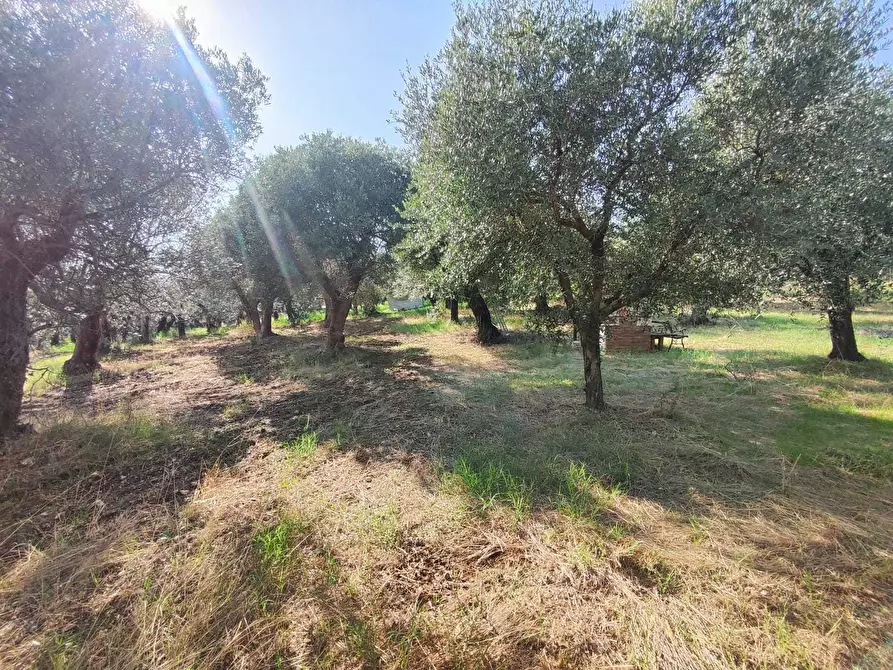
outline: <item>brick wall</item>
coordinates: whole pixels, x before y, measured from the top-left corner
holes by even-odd
[[[651,349],[651,327],[647,325],[643,326],[628,324],[608,324],[606,327],[606,348],[608,352],[613,351],[647,351]]]

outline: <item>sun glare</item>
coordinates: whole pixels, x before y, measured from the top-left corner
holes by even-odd
[[[176,0],[139,0],[140,5],[144,11],[153,17],[159,19],[165,19],[169,18],[175,14],[177,6]]]

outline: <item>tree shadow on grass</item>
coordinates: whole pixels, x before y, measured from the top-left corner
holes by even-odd
[[[614,528],[655,545],[649,526],[662,513],[684,525],[697,516],[726,529],[740,526],[735,542],[755,549],[749,560],[754,569],[789,579],[804,571],[827,571],[837,593],[847,579],[877,565],[873,552],[883,551],[892,516],[888,501],[872,502],[870,491],[848,492],[868,480],[835,478],[807,467],[793,473],[771,444],[745,446],[787,417],[753,425],[752,435],[722,435],[737,414],[745,427],[770,406],[758,378],[749,394],[740,393],[740,383],[689,357],[609,360],[609,373],[618,381],[634,367],[644,376],[648,365],[670,366],[657,384],[620,383],[613,410],[599,415],[583,409],[578,362],[561,353],[545,361],[521,351],[504,350],[513,367],[470,376],[456,374],[431,357],[422,341],[411,346],[396,338],[362,339],[336,359],[324,353],[317,335],[301,333],[261,343],[227,342],[209,352],[228,383],[244,384],[247,409],[243,417],[214,425],[209,435],[188,429],[174,439],[157,426],[131,425],[120,442],[138,447],[119,453],[84,427],[76,440],[44,434],[43,456],[59,460],[34,463],[35,472],[23,477],[8,500],[15,507],[13,523],[24,521],[17,501],[30,494],[43,504],[29,509],[29,518],[58,510],[58,496],[73,496],[89,519],[67,518],[72,538],[61,537],[52,527],[27,527],[14,543],[46,540],[72,554],[74,570],[86,585],[102,572],[83,549],[93,547],[76,529],[97,514],[148,514],[153,505],[165,505],[176,514],[181,488],[191,492],[198,454],[203,462],[236,463],[244,457],[251,425],[262,425],[275,440],[290,440],[309,428],[371,459],[385,459],[409,450],[437,459],[464,484],[469,498],[511,507],[517,499],[519,513],[574,515],[598,528]],[[176,607],[201,604],[203,595],[221,597],[220,610],[178,612],[187,626],[209,612],[225,627],[244,618],[265,632],[257,641],[274,644],[273,632],[289,592],[271,591],[265,617],[258,615],[251,525],[270,510],[243,509],[241,499],[217,520],[228,528],[227,540],[194,548],[198,566],[212,565],[206,552],[223,552],[218,564],[238,566],[233,571],[173,582],[172,601]],[[322,662],[333,648],[337,658],[375,667],[381,660],[375,647],[393,649],[395,639],[416,635],[411,621],[395,623],[375,620],[345,585],[332,585],[328,576],[307,586],[320,615],[307,633],[311,649]],[[625,557],[618,568],[653,591],[674,573]],[[328,559],[323,545],[313,539],[299,543],[305,566],[325,572]],[[138,602],[154,602],[166,568],[161,561],[139,575],[147,584]],[[890,597],[890,576],[881,569],[855,591],[860,599],[873,588],[877,600]],[[623,499],[648,504],[652,519],[641,523],[621,515]],[[220,634],[208,644],[223,664],[236,665]],[[793,617],[799,612],[781,593],[775,600]],[[866,618],[878,615],[875,601],[863,598]],[[719,392],[728,396],[721,407],[703,399]],[[226,481],[230,496],[239,497],[238,477]],[[516,643],[518,666],[525,660],[524,641]],[[194,445],[198,450],[182,462],[176,455]],[[672,374],[686,374],[686,385],[673,386]],[[103,622],[85,610],[92,631]],[[65,450],[74,448],[77,466],[74,470]],[[211,590],[194,588],[205,577]],[[104,486],[92,484],[94,468]],[[672,365],[691,367],[673,373]],[[750,404],[736,406],[738,395]],[[782,407],[779,416],[798,409]],[[4,505],[0,519],[13,509]],[[22,458],[26,444],[13,457]]]
[[[387,450],[412,447],[440,412],[438,388],[451,378],[449,370],[437,364],[424,348],[404,345],[402,341],[387,337],[351,342],[343,352],[334,354],[325,350],[319,338],[311,333],[300,333],[268,342],[244,342],[219,350],[215,360],[222,375],[235,381],[246,380],[256,384],[249,394],[252,409],[248,412],[253,421],[263,424],[265,433],[280,441],[292,440],[308,429],[320,431],[322,439],[337,437],[362,444],[366,448]]]
[[[747,515],[763,507],[788,510],[764,528],[785,560],[802,570],[828,565],[829,542],[864,547],[847,555],[872,559],[874,550],[887,551],[893,544],[893,508],[888,491],[893,474],[893,421],[812,401],[816,394],[802,395],[801,388],[818,384],[833,398],[836,387],[848,392],[882,395],[893,377],[893,367],[886,361],[852,364],[774,351],[726,352],[740,367],[724,366],[695,351],[610,355],[604,365],[611,409],[600,415],[582,409],[582,387],[573,374],[578,363],[573,350],[556,353],[552,363],[543,364],[544,349],[540,345],[517,350],[503,349],[502,357],[513,364],[512,371],[492,375],[463,390],[467,403],[477,408],[450,439],[465,456],[462,465],[476,471],[471,480],[491,478],[506,489],[504,499],[520,481],[535,505],[558,507],[574,497],[574,477],[581,481],[580,468],[596,481],[595,492],[619,488],[634,498],[649,501],[684,518],[702,515]],[[813,540],[798,539],[802,548],[796,555],[784,544],[806,516],[825,515],[835,529],[831,535]],[[847,559],[851,574],[860,569],[857,561]]]
[[[123,411],[114,411],[87,418],[75,417],[62,420],[38,432],[8,444],[0,460],[0,472],[4,473],[0,499],[0,556],[26,545],[40,546],[62,528],[86,514],[92,518],[108,518],[120,514],[139,515],[141,507],[176,504],[191,494],[204,470],[214,465],[228,466],[238,461],[246,454],[248,443],[236,430],[220,426],[200,428],[182,421]]]

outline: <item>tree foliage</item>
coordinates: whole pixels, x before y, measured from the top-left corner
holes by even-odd
[[[430,213],[444,221],[452,220],[452,234],[463,240],[513,241],[558,278],[582,337],[587,403],[596,409],[604,406],[600,367],[599,328],[605,318],[620,307],[644,298],[669,276],[676,258],[689,256],[693,232],[705,217],[699,206],[688,206],[696,197],[678,202],[670,196],[672,187],[683,182],[695,197],[714,178],[710,163],[701,159],[703,139],[687,118],[689,102],[718,67],[733,26],[733,12],[722,2],[649,2],[601,15],[586,4],[546,0],[534,3],[500,0],[479,5],[460,6],[452,37],[440,54],[408,78],[400,120],[402,131],[418,152],[421,174],[440,175],[422,187]],[[468,215],[453,218],[451,209]]]
[[[746,16],[750,39],[737,41],[729,51],[722,77],[709,89],[704,101],[705,115],[726,154],[736,153],[747,166],[741,194],[748,207],[756,245],[748,249],[771,269],[776,282],[809,306],[828,311],[832,337],[832,357],[860,360],[850,319],[855,306],[877,299],[886,272],[893,264],[893,200],[890,193],[893,159],[893,83],[890,72],[875,65],[873,59],[884,33],[883,8],[854,0],[813,2],[781,0],[749,4]]]
[[[315,283],[323,292],[330,312],[328,346],[335,350],[344,346],[343,326],[349,309],[362,280],[389,261],[391,249],[403,235],[398,209],[405,195],[410,175],[404,159],[384,143],[369,143],[328,133],[306,136],[301,144],[287,148],[280,148],[260,163],[251,180],[259,197],[253,215],[260,225],[270,227],[273,246],[280,245],[281,253],[294,261],[301,273]]]
[[[119,246],[113,240],[141,241],[151,236],[152,227],[175,221],[224,179],[235,177],[242,163],[242,150],[261,132],[256,110],[267,101],[265,79],[246,56],[232,63],[221,50],[197,47],[194,27],[181,13],[179,22],[168,26],[150,20],[133,1],[123,0],[78,0],[56,3],[3,3],[0,25],[0,78],[5,92],[0,98],[0,376],[0,434],[10,433],[17,419],[27,362],[27,289],[44,269],[77,251],[92,257]]]

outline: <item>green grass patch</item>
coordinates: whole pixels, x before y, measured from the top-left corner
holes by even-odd
[[[568,467],[563,484],[554,500],[555,506],[560,510],[574,517],[583,519],[594,520],[597,514],[611,501],[619,497],[622,493],[622,487],[617,484],[605,488],[598,479],[588,472],[585,464],[581,462],[571,462]]]
[[[479,501],[482,512],[496,505],[507,505],[520,517],[526,514],[530,507],[531,488],[529,484],[514,474],[500,462],[484,462],[463,456],[456,460],[452,469],[452,475],[462,483],[469,493]]]
[[[403,334],[418,335],[441,332],[449,332],[458,330],[461,326],[452,322],[448,319],[433,319],[422,317],[403,317],[402,319],[389,322],[387,328],[390,332]]]
[[[258,570],[253,573],[253,580],[256,594],[257,606],[264,614],[269,613],[284,592],[292,574],[292,569],[297,564],[296,551],[304,539],[311,531],[310,525],[300,519],[292,517],[284,517],[277,523],[259,531],[252,537],[252,547],[259,564]]]
[[[30,363],[24,388],[25,395],[34,395],[39,396],[47,390],[64,383],[64,376],[62,370],[64,364],[71,356],[71,352],[64,352],[36,359]]]
[[[283,447],[292,455],[301,458],[306,458],[311,456],[317,451],[319,443],[319,434],[315,431],[306,431],[293,440],[283,443]]]

